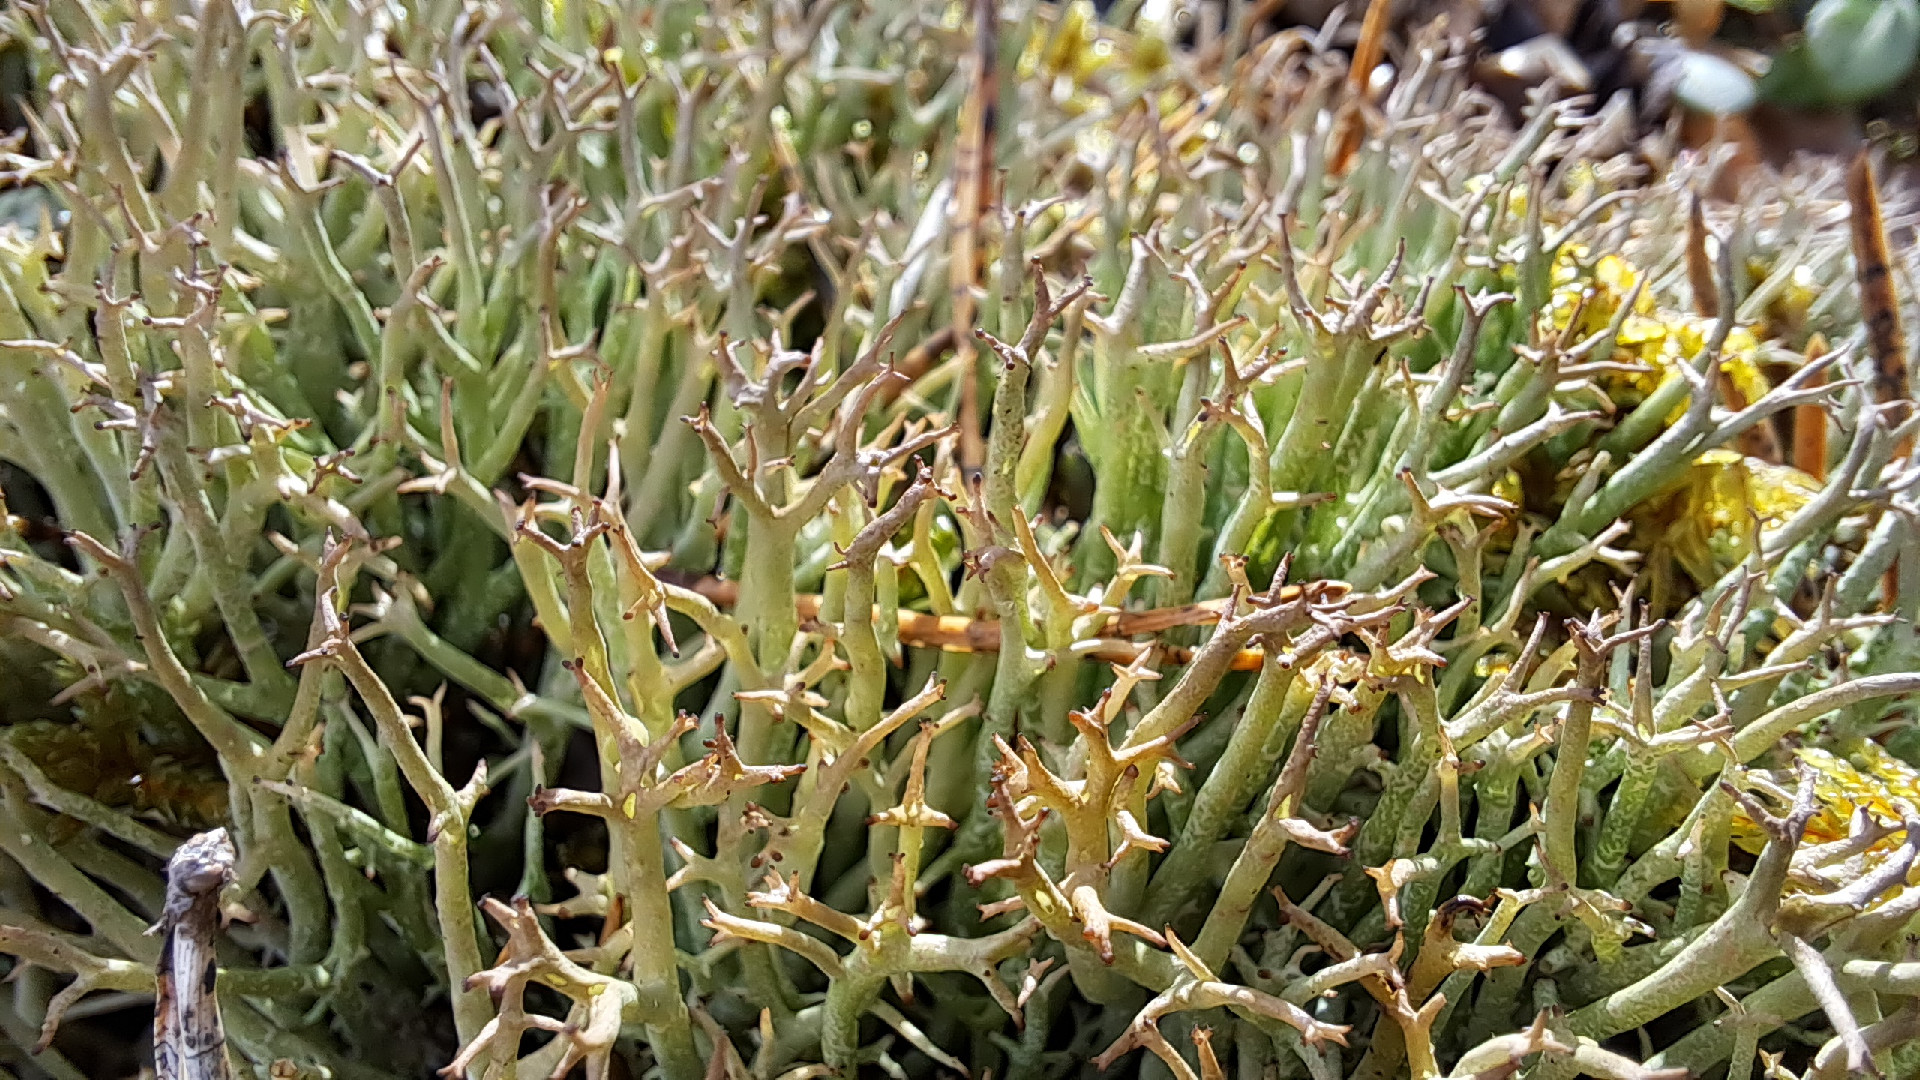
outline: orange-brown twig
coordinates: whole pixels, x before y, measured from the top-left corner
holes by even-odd
[[[997,6],[994,0],[974,0],[976,26],[970,90],[964,103],[955,158],[953,238],[949,274],[952,343],[959,362],[960,465],[971,473],[984,465],[985,448],[980,429],[980,394],[974,338],[976,312],[974,290],[982,282],[981,223],[991,198],[997,103]]]
[[[1792,418],[1793,447],[1791,465],[1823,483],[1827,475],[1828,443],[1828,419],[1823,405],[1817,403],[1795,406]],[[1829,349],[1825,338],[1816,332],[1809,341],[1805,353],[1805,362],[1810,364],[1824,356]],[[1821,372],[1809,385],[1820,385],[1825,383],[1827,377]]]
[[[1875,364],[1875,390],[1877,401],[1893,405],[1892,421],[1896,424],[1904,420],[1911,410],[1905,339],[1891,273],[1892,262],[1869,152],[1863,149],[1855,158],[1847,173],[1847,191],[1851,206],[1852,242],[1863,320],[1866,325],[1869,349]],[[1904,445],[1899,452],[1904,456],[1912,447]]]
[[[1156,647],[1166,662],[1178,665],[1190,661],[1193,650],[1187,647],[1131,640],[1179,627],[1218,624],[1227,605],[1227,600],[1211,600],[1180,606],[1115,613],[1099,628],[1098,636],[1079,651],[1086,658],[1124,664],[1137,660],[1143,648]],[[963,653],[999,651],[1001,636],[998,620],[936,615],[902,609],[894,613],[901,644]],[[709,575],[698,580],[691,587],[719,607],[731,607],[738,599],[738,583]],[[797,614],[803,619],[818,618],[824,602],[820,594],[802,594],[796,597]],[[1257,648],[1242,650],[1232,663],[1233,670],[1258,670],[1265,654]],[[1281,588],[1279,600],[1286,603],[1299,597],[1303,587],[1296,585]]]
[[[1891,258],[1869,149],[1862,148],[1849,167],[1846,184],[1851,210],[1851,237],[1863,320],[1866,326],[1869,351],[1875,365],[1874,382],[1876,400],[1888,406],[1887,419],[1896,426],[1910,416],[1912,396],[1908,377],[1905,339],[1891,273]],[[1888,567],[1884,579],[1884,595],[1889,605],[1898,592],[1898,559]],[[1905,438],[1895,449],[1896,456],[1904,458],[1913,454],[1912,438]]]
[[[1393,6],[1390,0],[1370,0],[1360,30],[1350,64],[1348,81],[1350,94],[1338,127],[1335,145],[1329,161],[1329,172],[1336,176],[1345,175],[1364,139],[1366,130],[1367,90],[1374,70],[1383,58],[1388,17]]]

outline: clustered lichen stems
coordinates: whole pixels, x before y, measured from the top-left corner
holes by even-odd
[[[0,145],[0,200],[38,199],[0,233],[0,663],[22,688],[0,711],[0,952],[13,958],[3,1028],[41,1053],[0,1063],[12,1075],[72,1078],[89,1017],[153,986],[163,864],[188,834],[224,825],[239,854],[215,951],[231,1057],[274,1076],[608,1077],[1051,1076],[1089,1061],[1150,1076],[1350,1077],[1809,1075],[1920,1070],[1913,936],[1920,788],[1905,705],[1920,688],[1920,479],[1900,326],[1873,265],[1890,259],[1870,170],[1797,167],[1736,207],[1707,199],[1726,152],[1682,155],[1662,136],[1615,157],[1604,115],[1543,93],[1513,119],[1469,85],[1461,43],[1432,30],[1344,59],[1340,23],[1256,38],[1257,4],[1180,41],[1179,5],[973,5],[734,3],[199,6],[44,0],[0,12],[0,32],[35,68],[26,137]]]

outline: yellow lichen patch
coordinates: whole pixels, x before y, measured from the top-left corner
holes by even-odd
[[[1527,189],[1524,184],[1509,184],[1505,192],[1504,213],[1508,223],[1502,223],[1502,228],[1512,228],[1512,223],[1524,222],[1528,205]],[[1477,198],[1486,193],[1494,178],[1490,175],[1483,174],[1468,177],[1461,186],[1466,194]]]
[[[1633,307],[1620,322],[1611,360],[1638,368],[1605,372],[1598,382],[1623,407],[1639,403],[1669,379],[1677,378],[1677,365],[1694,360],[1706,346],[1714,330],[1714,320],[1662,306],[1647,288],[1640,288],[1643,272],[1621,256],[1609,254],[1589,263],[1585,248],[1572,244],[1563,249],[1551,270],[1552,293],[1543,331],[1559,336],[1571,329],[1571,340],[1583,340],[1606,331],[1630,302]],[[1766,393],[1770,386],[1760,370],[1762,340],[1748,327],[1734,327],[1723,346],[1720,368],[1730,389],[1750,403]],[[1683,401],[1667,420],[1676,422],[1687,407]]]
[[[1060,9],[1055,24],[1037,24],[1016,63],[1016,72],[1022,80],[1040,80],[1047,86],[1050,99],[1068,115],[1080,115],[1109,101],[1110,91],[1102,83],[1114,76],[1148,77],[1170,64],[1172,53],[1166,42],[1151,34],[1131,34],[1102,25],[1094,5],[1087,0],[1076,0]]]
[[[1502,655],[1488,655],[1480,657],[1476,662],[1473,669],[1475,676],[1485,679],[1504,678],[1512,669],[1512,658]]]
[[[1631,517],[1639,536],[1672,558],[1699,587],[1706,587],[1750,557],[1754,542],[1778,527],[1820,491],[1815,479],[1789,466],[1776,465],[1729,450],[1712,450],[1701,455],[1676,487],[1642,505]]]
[[[1093,55],[1092,45],[1099,37],[1098,16],[1093,4],[1087,0],[1075,0],[1058,10],[1056,26],[1036,26],[1016,68],[1021,77],[1030,78],[1043,73],[1050,76],[1066,74],[1077,79],[1089,78],[1101,65],[1103,59]]]
[[[1763,313],[1763,337],[1797,340],[1804,334],[1812,308],[1821,292],[1817,275],[1812,267],[1804,263],[1796,263],[1787,273],[1784,281],[1767,286],[1772,291]],[[1745,272],[1751,288],[1758,289],[1779,271],[1777,264],[1764,257],[1754,256],[1746,261]]]
[[[1652,328],[1659,326],[1653,297],[1644,290],[1635,298],[1641,274],[1626,260],[1616,255],[1606,255],[1590,265],[1586,264],[1586,248],[1571,244],[1556,260],[1552,270],[1551,324],[1554,331],[1563,331],[1578,317],[1574,338],[1585,338],[1605,330],[1631,298],[1634,308],[1616,344],[1623,348],[1643,340]]]
[[[1831,843],[1848,838],[1854,813],[1863,809],[1882,825],[1898,825],[1920,809],[1920,771],[1871,741],[1861,741],[1850,753],[1851,760],[1820,748],[1802,748],[1796,756],[1814,771],[1818,811],[1808,825],[1803,841],[1807,846]],[[1746,851],[1759,852],[1766,842],[1765,832],[1742,811],[1736,811],[1732,824],[1732,840]],[[1896,831],[1867,848],[1852,871],[1857,874],[1878,864],[1898,851],[1905,842],[1903,833]],[[1819,891],[1810,884],[1789,881],[1790,890]]]
[[[1526,505],[1526,494],[1524,480],[1516,470],[1508,469],[1494,481],[1491,491],[1493,496],[1515,505]]]

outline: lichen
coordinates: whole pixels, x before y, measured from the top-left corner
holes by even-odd
[[[1651,1077],[1914,1069],[1915,775],[1889,751],[1920,685],[1920,546],[1901,320],[1857,279],[1838,171],[1819,161],[1751,181],[1747,205],[1699,201],[1724,161],[1653,137],[1603,156],[1586,102],[1537,96],[1518,117],[1470,86],[1459,41],[1415,34],[1381,68],[1338,52],[1342,27],[1257,34],[1250,4],[1219,25],[1174,4],[1098,18],[1092,5],[563,3],[169,5],[57,0],[0,11],[37,73],[30,130],[0,156],[9,193],[54,209],[0,229],[0,625],[11,695],[0,740],[0,952],[11,956],[12,1076],[130,1075],[99,1015],[152,988],[165,861],[192,831],[224,825],[239,856],[218,944],[220,1012],[237,1074],[288,1077],[649,1075],[695,1077],[1181,1075]]]

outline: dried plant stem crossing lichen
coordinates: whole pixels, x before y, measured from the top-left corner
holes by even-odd
[[[166,898],[161,920],[155,929],[161,937],[160,958],[155,970],[155,1004],[154,1055],[156,1080],[229,1080],[228,1044],[216,994],[218,972],[213,942],[221,927],[220,893],[233,879],[236,853],[225,829],[217,829],[184,842],[168,861]]]

